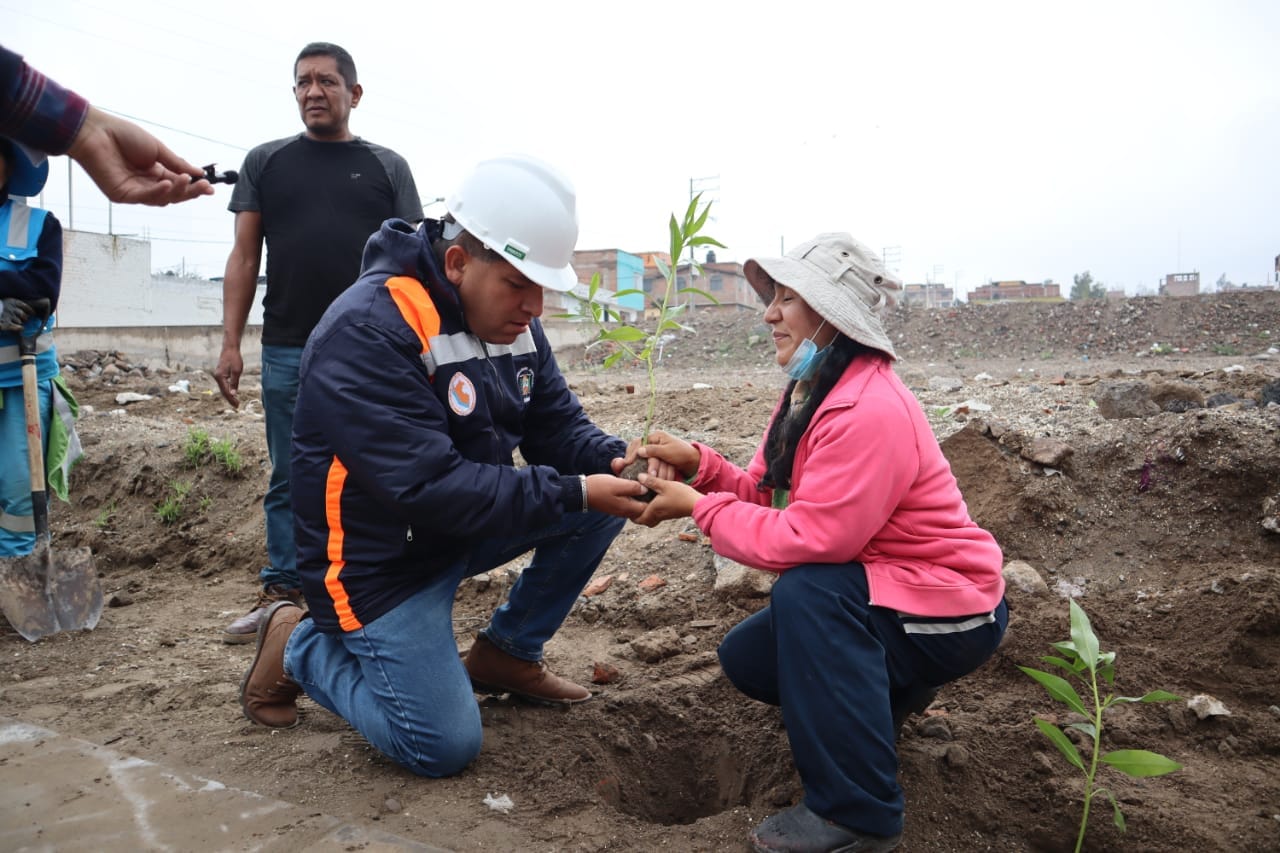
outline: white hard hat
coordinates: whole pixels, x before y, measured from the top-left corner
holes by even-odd
[[[548,164],[526,155],[505,155],[478,163],[446,203],[455,221],[535,283],[555,291],[570,291],[578,282],[571,263],[578,236],[575,191],[569,180]]]

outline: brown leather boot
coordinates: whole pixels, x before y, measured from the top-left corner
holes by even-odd
[[[290,728],[298,723],[296,700],[303,690],[285,674],[283,662],[286,643],[294,630],[307,613],[288,600],[274,603],[268,608],[259,628],[256,656],[241,682],[240,698],[244,715],[252,722],[274,728]]]
[[[509,693],[536,702],[551,704],[576,704],[589,700],[592,695],[588,689],[551,673],[542,661],[526,661],[507,654],[494,645],[488,638],[480,634],[467,654],[464,663],[476,691],[483,693]]]

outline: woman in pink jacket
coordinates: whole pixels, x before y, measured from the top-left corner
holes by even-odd
[[[907,714],[925,709],[940,686],[973,671],[994,653],[1007,625],[1001,550],[991,535],[971,520],[956,481],[918,402],[893,371],[894,350],[878,316],[901,286],[872,253],[846,233],[822,234],[779,258],[748,259],[744,273],[765,302],[778,362],[790,377],[761,446],[745,472],[705,445],[655,431],[639,451],[654,473],[640,478],[657,494],[638,522],[650,525],[675,517],[692,517],[717,553],[740,563],[777,574],[769,605],[732,628],[718,649],[723,671],[736,687],[754,699],[780,706],[805,794],[803,802],[762,822],[750,837],[757,851],[888,851],[899,845],[903,820],[903,793],[897,781],[896,734]]]

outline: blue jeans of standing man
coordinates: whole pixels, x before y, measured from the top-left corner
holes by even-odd
[[[301,586],[296,567],[296,555],[290,487],[292,423],[298,392],[301,348],[281,346],[262,346],[262,402],[265,420],[267,449],[272,468],[268,489],[263,501],[266,527],[266,540],[269,564],[260,571],[260,579],[264,588],[275,585],[295,590]]]
[[[624,523],[623,519],[596,512],[570,514],[554,525],[524,534],[477,541],[467,555],[432,577],[422,589],[390,611],[358,630],[337,634],[321,633],[310,619],[300,622],[285,647],[284,671],[317,703],[344,718],[378,750],[418,775],[438,777],[458,773],[478,755],[482,741],[479,710],[453,635],[452,610],[456,589],[462,579],[495,568],[534,548],[534,555],[483,633],[499,648],[518,659],[541,661],[544,645],[562,623]]]
[[[1007,624],[1007,607],[1002,601],[993,612],[958,618],[914,617],[871,605],[865,570],[860,562],[839,565],[811,564],[798,566],[783,573],[772,588],[770,605],[737,624],[724,638],[718,652],[724,673],[736,687],[754,699],[780,706],[795,762],[805,793],[805,805],[819,816],[859,832],[888,837],[903,831],[903,794],[897,780],[896,728],[893,723],[894,699],[948,683],[976,669],[996,651]]]

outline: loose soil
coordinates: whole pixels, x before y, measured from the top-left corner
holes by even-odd
[[[1280,333],[1280,293],[899,311],[885,323],[900,349],[899,371],[929,414],[976,519],[998,536],[1008,561],[1025,561],[1048,584],[1044,592],[1010,586],[1011,626],[1000,652],[975,674],[944,688],[926,714],[910,719],[900,740],[901,778],[908,799],[904,851],[1056,851],[1072,849],[1081,808],[1081,778],[1036,728],[1032,718],[1072,719],[1016,666],[1034,665],[1069,633],[1067,595],[1088,611],[1104,650],[1116,651],[1116,692],[1132,696],[1156,689],[1217,698],[1230,713],[1201,718],[1184,702],[1119,706],[1106,723],[1105,747],[1154,749],[1185,765],[1171,776],[1135,780],[1104,768],[1099,777],[1121,804],[1129,829],[1121,835],[1104,800],[1096,800],[1086,849],[1253,851],[1280,850],[1280,535],[1273,532],[1280,481],[1280,408],[1274,405],[1280,365],[1271,344]],[[64,353],[73,388],[88,410],[79,425],[87,456],[73,474],[72,503],[53,506],[56,547],[91,546],[110,603],[96,629],[28,643],[0,621],[0,690],[5,714],[127,753],[424,842],[459,850],[740,851],[751,826],[802,796],[779,712],[741,697],[718,671],[714,649],[729,627],[767,603],[763,593],[717,592],[715,555],[687,522],[625,529],[598,572],[612,583],[580,603],[546,650],[554,670],[586,683],[598,668],[618,670],[593,701],[566,711],[481,698],[485,743],[476,762],[454,779],[418,779],[378,755],[344,721],[304,699],[299,728],[272,732],[242,719],[236,692],[253,647],[224,645],[220,630],[252,603],[265,554],[261,510],[268,474],[260,407],[249,376],[242,410],[229,411],[206,372],[130,365],[127,354]],[[670,431],[708,441],[745,464],[759,439],[782,382],[758,314],[696,315],[697,332],[668,343],[659,373],[658,422]],[[561,352],[561,362],[589,414],[606,429],[633,436],[643,422],[646,380],[636,369],[602,371],[597,351]],[[521,568],[518,562],[463,584],[454,609],[458,649],[464,650]],[[183,459],[193,429],[234,444],[243,466],[240,474]],[[1128,382],[1156,401],[1144,417],[1107,419],[1093,400]],[[156,508],[183,489],[179,517],[166,525]],[[487,794],[511,797],[509,814],[485,806]],[[120,404],[121,391],[152,398]]]

